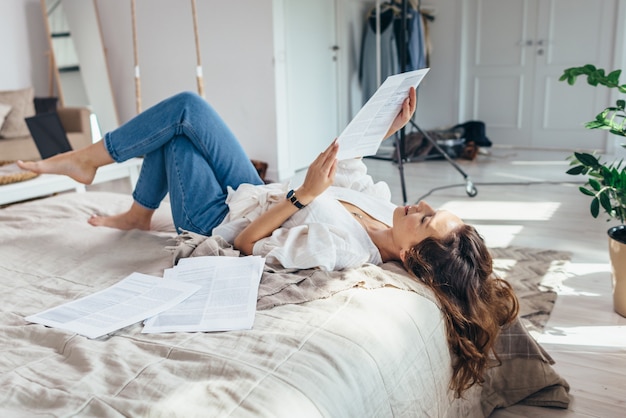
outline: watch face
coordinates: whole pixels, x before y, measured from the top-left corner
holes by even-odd
[[[305,205],[304,205],[297,200],[297,197],[294,190],[290,190],[287,195],[286,198],[294,205],[299,209],[301,209],[305,207]]]

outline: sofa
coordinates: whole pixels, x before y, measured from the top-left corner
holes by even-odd
[[[66,132],[69,141],[73,149],[82,148],[92,143],[92,135],[90,121],[90,110],[82,107],[57,107],[54,99],[35,99],[33,87],[8,91],[0,91],[0,161],[27,160],[37,160],[41,158],[25,122],[24,118],[46,111],[56,111]],[[42,103],[47,103],[47,108],[34,105],[38,101]],[[53,103],[52,108],[49,103]]]

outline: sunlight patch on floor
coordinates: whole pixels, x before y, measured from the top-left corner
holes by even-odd
[[[567,166],[570,164],[569,161],[565,160],[561,161],[555,160],[552,161],[549,160],[545,161],[513,161],[509,164],[513,165],[534,166]]]
[[[450,211],[463,219],[480,220],[541,221],[549,220],[560,206],[560,202],[526,202],[504,201],[482,201],[478,202],[460,201],[449,201],[440,208]]]
[[[592,292],[575,289],[577,288],[570,287],[566,285],[563,285],[559,288],[555,290],[559,296],[573,296],[596,297],[603,297],[603,294],[596,292]]]
[[[496,172],[493,174],[494,178],[503,178],[516,180],[514,181],[523,183],[528,182],[533,183],[538,182],[542,182],[546,181],[546,177],[534,177],[524,176],[516,174]],[[480,187],[479,183],[476,187]]]
[[[502,248],[510,246],[514,239],[523,230],[523,226],[519,225],[488,225],[472,224],[482,236],[489,247],[495,247]]]
[[[604,273],[611,272],[611,268],[609,263],[583,263],[579,262],[577,263],[572,263],[569,268],[569,271],[575,275],[580,276],[589,275],[595,273]]]
[[[576,346],[583,346],[606,347],[621,348],[626,347],[626,326],[583,326],[579,327],[554,327],[546,331],[538,337],[540,344],[554,344]]]
[[[508,271],[512,270],[515,265],[517,264],[517,260],[513,259],[498,258],[494,258],[493,263],[494,269],[499,269],[503,270]]]

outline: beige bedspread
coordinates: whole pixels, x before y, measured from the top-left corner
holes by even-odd
[[[486,386],[474,388],[465,400],[455,400],[448,388],[451,361],[446,343],[442,316],[428,291],[412,280],[396,265],[368,266],[342,273],[326,273],[310,270],[297,272],[266,268],[262,279],[254,327],[247,332],[142,334],[139,323],[97,341],[24,321],[24,317],[105,288],[134,271],[161,276],[176,254],[188,256],[204,246],[227,252],[229,248],[212,238],[199,248],[204,237],[187,237],[197,243],[184,249],[172,230],[168,206],[158,210],[151,232],[127,231],[91,227],[85,222],[92,212],[116,213],[129,207],[130,196],[92,192],[80,194],[66,194],[0,209],[0,289],[3,300],[0,316],[0,416],[149,416],[384,417],[397,416],[420,417],[487,416],[493,408],[521,401],[542,405],[567,407],[567,384],[551,369],[549,356],[519,327],[507,331],[499,344],[504,367],[490,369]]]

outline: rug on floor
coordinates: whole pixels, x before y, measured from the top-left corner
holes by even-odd
[[[528,331],[541,333],[547,323],[557,298],[557,291],[568,276],[567,269],[571,256],[569,252],[523,247],[490,248],[494,262],[494,270],[500,277],[507,280],[513,287],[520,303],[520,316]]]

